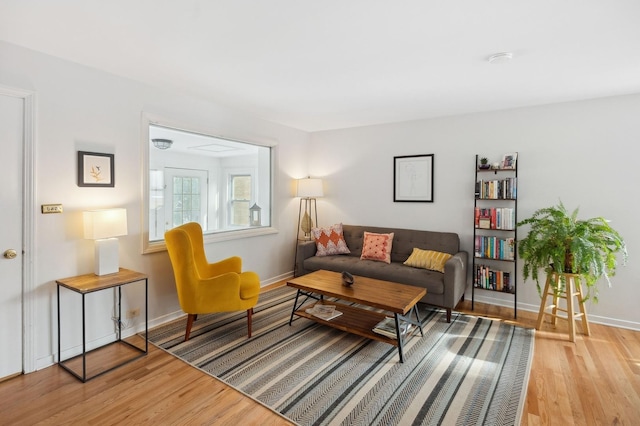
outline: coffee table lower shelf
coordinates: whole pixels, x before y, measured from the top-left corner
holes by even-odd
[[[330,303],[336,306],[336,310],[342,312],[342,315],[327,321],[302,310],[294,311],[295,315],[306,318],[325,325],[370,339],[383,342],[394,346],[398,346],[398,340],[373,332],[374,327],[387,316],[383,313],[364,309],[339,303]],[[315,305],[306,305],[305,309],[310,308]],[[414,330],[412,329],[409,334]]]

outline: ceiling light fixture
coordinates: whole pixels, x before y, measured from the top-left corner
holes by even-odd
[[[488,62],[492,64],[496,64],[505,63],[509,62],[513,57],[513,53],[511,52],[501,52],[492,55],[488,57]]]
[[[165,150],[171,147],[173,143],[173,141],[169,139],[152,139],[152,142],[155,147],[162,150]]]

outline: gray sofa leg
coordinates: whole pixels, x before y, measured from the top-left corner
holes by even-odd
[[[450,323],[451,321],[451,315],[452,309],[447,308],[446,311],[446,315],[447,323]]]

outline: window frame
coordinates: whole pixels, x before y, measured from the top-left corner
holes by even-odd
[[[165,127],[186,132],[190,132],[226,140],[270,148],[269,164],[270,168],[269,179],[269,186],[270,190],[269,199],[270,207],[269,212],[270,226],[251,227],[239,229],[230,229],[204,232],[203,235],[205,244],[210,243],[234,240],[251,237],[278,233],[278,229],[274,225],[274,219],[273,212],[277,210],[275,203],[276,184],[277,154],[278,144],[273,141],[262,141],[255,138],[221,136],[218,131],[214,131],[210,129],[203,129],[193,125],[187,125],[163,118],[150,113],[142,113],[141,126],[142,187],[141,232],[141,253],[145,254],[166,251],[166,245],[164,239],[153,241],[149,240],[150,173],[149,125]],[[252,185],[255,185],[255,176],[252,176]]]

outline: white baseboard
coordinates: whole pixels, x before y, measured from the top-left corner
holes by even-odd
[[[86,342],[86,350],[87,352],[112,342],[116,340],[116,334],[114,333],[89,341]],[[41,358],[37,359],[36,364],[36,370],[41,370],[57,363],[59,358],[54,354]],[[62,359],[66,360],[78,355],[82,354],[82,344],[79,344],[67,349],[62,349]]]
[[[148,327],[149,329],[174,320],[180,318],[186,314],[180,310],[154,319],[149,320]],[[111,334],[91,341],[86,342],[87,351],[94,349],[113,342],[116,340],[116,333]],[[36,364],[36,370],[40,370],[51,366],[57,363],[58,359],[54,353],[45,357],[37,359]],[[126,338],[138,333],[143,333],[145,329],[145,322],[140,322],[122,330],[122,338]],[[82,353],[82,345],[75,345],[77,346],[62,350],[62,358],[65,360]]]
[[[633,330],[636,331],[640,331],[640,322],[635,322],[595,315],[588,312],[587,309],[588,318],[589,322],[609,326]],[[513,308],[513,301],[506,300],[498,298],[485,296],[476,296],[475,301],[488,304],[510,308]],[[517,309],[519,310],[538,313],[541,305],[532,305],[532,304],[517,302]]]
[[[284,273],[279,275],[275,277],[273,277],[267,280],[261,281],[261,287],[265,287],[272,284],[291,278],[293,278],[293,271],[289,271],[291,272]]]

